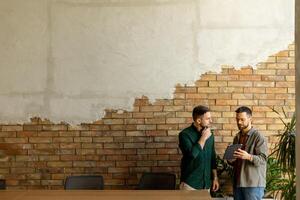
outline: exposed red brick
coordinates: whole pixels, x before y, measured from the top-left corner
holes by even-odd
[[[221,73],[209,72],[203,74],[193,85],[177,84],[172,99],[157,99],[151,103],[146,96],[135,99],[132,111],[107,109],[104,118],[97,119],[93,122],[76,125],[70,125],[63,123],[55,124],[48,120],[35,117],[31,118],[29,123],[21,124],[0,124],[0,149],[10,157],[10,162],[1,163],[0,173],[5,176],[9,189],[62,189],[65,176],[71,174],[100,174],[104,176],[105,188],[112,189],[126,189],[135,187],[143,172],[174,172],[179,179],[181,152],[178,146],[178,135],[181,130],[191,125],[192,121],[191,112],[195,105],[202,104],[210,107],[213,121],[216,152],[221,155],[238,131],[235,118],[235,109],[242,105],[248,106],[253,109],[253,125],[261,131],[268,139],[270,149],[275,146],[278,141],[273,135],[283,128],[277,114],[270,109],[273,108],[279,111],[284,108],[290,118],[295,110],[295,82],[294,43],[287,49],[269,57],[265,61],[258,64],[257,68],[247,67],[236,69],[232,66],[222,66]]]
[[[13,131],[22,131],[23,130],[23,126],[21,125],[3,125],[2,127],[2,131],[8,131],[6,132]]]

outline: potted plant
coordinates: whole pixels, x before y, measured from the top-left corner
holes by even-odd
[[[220,188],[219,190],[215,192],[211,192],[211,196],[212,196],[214,200],[230,200],[233,198],[228,194],[222,189],[225,184],[226,184],[226,180],[227,180],[233,177],[233,167],[227,163],[227,161],[223,159],[218,155],[217,156],[216,160],[217,162],[217,174],[219,178]]]
[[[283,200],[296,200],[296,172],[295,167],[296,163],[295,156],[295,147],[296,131],[295,133],[296,125],[296,117],[294,113],[290,121],[287,122],[281,117],[279,112],[272,108],[273,111],[278,114],[280,119],[284,125],[283,131],[276,136],[279,138],[278,144],[269,156],[268,161],[267,184],[266,188],[266,192],[270,194],[274,195],[275,198],[279,198]],[[283,111],[284,116],[286,119],[288,118],[284,110]]]

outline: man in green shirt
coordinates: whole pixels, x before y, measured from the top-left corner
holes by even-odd
[[[214,137],[210,129],[212,121],[210,111],[208,107],[203,106],[199,105],[193,109],[192,118],[193,116],[193,121],[192,125],[186,128],[179,133],[179,146],[181,150],[183,156],[181,160],[181,168],[180,189],[192,190],[197,189],[211,189],[212,191],[216,191],[219,189],[219,185],[216,168],[216,155],[214,145]]]

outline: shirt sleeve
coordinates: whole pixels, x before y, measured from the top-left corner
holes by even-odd
[[[210,136],[212,137],[212,152],[211,156],[212,154],[211,161],[211,165],[212,169],[217,169],[216,157],[215,146],[214,135]]]
[[[265,164],[267,160],[267,143],[265,138],[261,135],[259,135],[259,136],[256,143],[255,150],[255,155],[251,155],[253,156],[253,160],[252,161],[255,166],[257,166]]]
[[[199,142],[198,144],[197,141],[194,145],[188,136],[188,135],[183,132],[182,131],[179,135],[179,146],[181,150],[184,155],[187,155],[193,158],[194,160],[198,155],[199,157],[199,154],[203,153],[202,147],[201,149]]]

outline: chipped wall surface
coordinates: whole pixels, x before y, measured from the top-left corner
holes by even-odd
[[[71,123],[91,122],[103,117],[105,109],[118,109],[131,110],[135,98],[145,95],[151,99],[162,98],[171,98],[176,84],[194,84],[201,74],[207,71],[220,71],[222,65],[232,65],[236,67],[254,65],[280,50],[285,49],[294,39],[294,1],[278,0],[253,1],[235,0],[121,0],[1,0],[0,5],[0,119],[1,123],[27,122],[30,117],[37,116],[56,122],[63,121]]]
[[[99,174],[104,177],[105,189],[135,189],[143,172],[166,172],[175,174],[179,184],[181,151],[178,145],[178,134],[182,129],[191,125],[192,119],[191,113],[194,106],[200,104],[209,106],[212,112],[216,153],[222,158],[226,147],[232,143],[234,137],[238,131],[234,112],[240,105],[248,105],[253,111],[253,126],[257,129],[266,137],[270,151],[278,142],[277,134],[283,130],[284,125],[278,116],[285,118],[282,108],[288,117],[292,116],[295,110],[295,44],[290,44],[288,48],[268,57],[267,61],[260,63],[256,69],[245,67],[238,69],[223,66],[221,73],[209,72],[205,73],[196,81],[194,86],[183,85],[177,85],[172,99],[157,99],[152,103],[145,97],[135,99],[134,110],[122,113],[115,110],[107,110],[104,118],[91,123],[84,123],[76,126],[64,123],[57,124],[38,118],[32,118],[30,123],[18,124],[0,124],[0,178],[5,179],[7,184],[7,189],[63,189],[66,177],[70,175],[88,175]],[[222,184],[222,191],[230,194],[232,187],[231,178],[225,175],[220,177]],[[273,112],[271,108],[275,109],[278,113]]]

